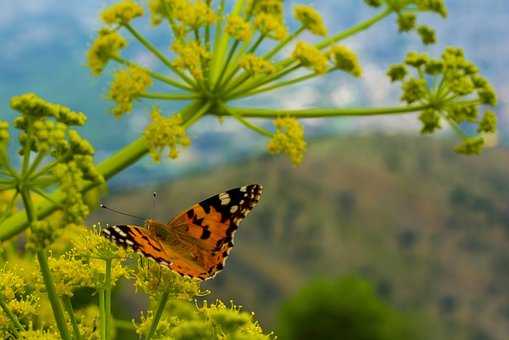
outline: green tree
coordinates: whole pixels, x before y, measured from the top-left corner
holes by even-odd
[[[334,340],[398,340],[419,339],[418,332],[413,326],[414,322],[381,300],[375,293],[373,286],[367,281],[354,277],[346,277],[341,279],[331,280],[318,280],[301,289],[298,293],[283,304],[278,316],[277,334],[280,339],[285,340],[329,339]]]

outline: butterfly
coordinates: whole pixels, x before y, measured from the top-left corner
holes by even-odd
[[[194,205],[189,209],[179,214],[168,223],[161,223],[151,219],[146,219],[144,227],[136,225],[113,225],[101,230],[102,235],[125,248],[130,248],[184,276],[205,280],[213,277],[224,268],[225,262],[234,244],[234,235],[240,223],[251,211],[260,200],[263,187],[257,184],[253,184],[229,190],[209,198]]]

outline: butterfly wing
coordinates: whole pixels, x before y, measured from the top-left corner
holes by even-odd
[[[153,259],[157,262],[163,264],[170,265],[173,257],[170,253],[168,253],[156,238],[152,237],[148,230],[135,225],[115,225],[106,228],[101,231],[102,235],[116,243],[116,244],[125,248],[130,248],[141,253],[145,256]]]
[[[214,196],[194,205],[189,209],[176,217],[168,224],[169,231],[174,233],[185,248],[191,252],[194,263],[203,270],[200,274],[188,273],[180,268],[180,272],[184,271],[183,275],[188,275],[202,279],[207,279],[212,277],[219,271],[223,269],[225,261],[233,245],[234,235],[240,223],[258,203],[263,189],[261,185],[253,184],[229,190]],[[182,267],[187,263],[177,258],[173,263],[174,267]]]

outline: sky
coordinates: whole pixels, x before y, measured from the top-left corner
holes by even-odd
[[[109,77],[93,78],[85,65],[85,53],[100,26],[97,14],[112,1],[90,0],[85,1],[31,0],[20,1],[0,0],[0,39],[2,43],[0,58],[0,116],[13,117],[8,105],[10,96],[33,91],[51,101],[58,102],[84,112],[89,116],[89,123],[81,132],[94,140],[98,150],[98,158],[102,159],[138,136],[148,121],[148,109],[151,104],[139,105],[129,117],[116,121],[108,112],[112,104],[105,99]],[[463,46],[467,56],[480,66],[482,71],[494,84],[500,97],[499,115],[503,132],[508,135],[509,73],[506,66],[509,59],[509,35],[506,27],[509,19],[509,2],[505,0],[448,0],[449,16],[447,20],[431,15],[422,15],[420,22],[433,25],[437,30],[439,43],[432,47],[424,47],[415,34],[398,34],[394,15],[367,31],[343,42],[358,54],[364,69],[364,77],[358,81],[344,74],[336,74],[238,104],[267,107],[300,108],[320,106],[393,106],[399,103],[399,87],[388,82],[385,72],[388,65],[401,61],[409,50],[426,51],[438,56],[445,45]],[[208,118],[190,130],[194,145],[176,162],[163,162],[163,169],[171,172],[182,169],[210,166],[253,150],[263,150],[266,140],[238,126],[237,122],[229,121],[219,124],[216,119]],[[386,117],[356,119],[316,120],[306,122],[306,131],[311,135],[315,131],[361,133],[375,129],[418,133],[419,125],[415,115],[402,118]],[[293,4],[302,3],[312,5],[322,13],[330,32],[340,31],[376,13],[359,0],[343,1],[286,1],[287,13]],[[168,45],[168,35],[160,30],[152,30],[140,20],[136,26],[162,47]],[[154,57],[134,45],[129,52],[130,57],[146,65],[155,65]],[[140,163],[138,169],[151,172],[152,162]],[[176,110],[177,106],[168,106],[166,111]],[[291,54],[291,46],[282,53]],[[308,35],[304,35],[304,39],[314,39]],[[290,13],[287,21],[292,25]]]

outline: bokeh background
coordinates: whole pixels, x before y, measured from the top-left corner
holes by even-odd
[[[448,131],[433,137],[420,137],[417,116],[305,121],[305,128],[311,146],[302,166],[294,169],[286,159],[266,156],[264,140],[233,121],[220,122],[208,117],[189,131],[194,144],[176,161],[166,161],[157,166],[148,158],[120,174],[111,182],[106,201],[111,205],[133,213],[148,214],[163,220],[210,194],[251,182],[264,183],[265,193],[259,208],[243,223],[235,249],[226,270],[205,286],[214,292],[209,298],[233,299],[256,314],[265,328],[283,330],[291,303],[281,306],[311,280],[345,278],[335,292],[355,291],[357,278],[381,300],[416,322],[409,327],[430,338],[485,340],[509,338],[509,175],[509,127],[509,72],[506,64],[509,59],[509,3],[505,0],[448,0],[449,18],[422,17],[437,29],[439,44],[424,48],[414,34],[398,34],[394,17],[345,42],[359,54],[366,74],[358,80],[336,74],[251,100],[251,105],[296,108],[323,106],[380,106],[398,104],[399,88],[389,83],[384,71],[389,64],[400,62],[408,50],[422,50],[438,54],[445,45],[460,45],[496,87],[499,97],[498,113],[500,126],[498,146],[487,150],[481,156],[467,157],[452,153],[453,142]],[[95,0],[82,1],[28,0],[19,2],[0,0],[0,116],[14,117],[8,106],[10,96],[32,91],[51,101],[58,102],[88,114],[89,122],[81,131],[96,147],[99,161],[137,137],[148,122],[150,105],[141,101],[131,115],[118,121],[108,112],[113,105],[105,99],[109,77],[93,78],[85,65],[85,53],[99,28],[98,13],[110,2]],[[337,31],[372,15],[373,11],[361,1],[302,1],[321,10],[330,31]],[[117,293],[118,302],[131,304],[132,308],[123,310],[128,318],[142,302],[128,287]],[[128,53],[141,63],[157,67],[155,59],[133,43]],[[139,28],[160,46],[170,45],[164,30],[149,30],[141,24]],[[89,222],[125,223],[126,219],[95,212]],[[152,211],[151,193],[158,190],[160,200]],[[167,113],[178,110],[179,106],[163,106]],[[308,303],[305,297],[299,296],[302,305]],[[297,1],[286,1],[288,8]]]

